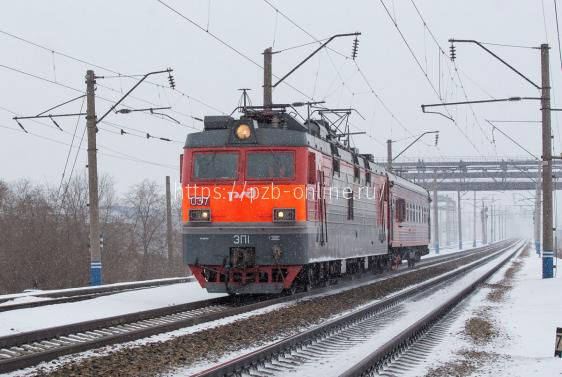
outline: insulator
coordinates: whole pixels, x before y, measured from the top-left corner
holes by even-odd
[[[454,44],[451,43],[450,50],[450,57],[451,61],[454,61],[456,58],[456,49],[454,45]]]
[[[169,86],[173,89],[175,89],[175,83],[174,78],[169,71],[169,76],[168,78],[169,82]]]
[[[436,134],[435,137],[435,146],[436,146],[438,145],[439,135],[440,134]]]
[[[16,119],[14,119],[22,130],[26,133],[28,133],[28,132],[20,122]]]
[[[128,132],[126,132],[122,129],[121,128],[120,133],[122,135],[124,135]]]
[[[51,120],[57,128],[61,131],[63,131],[63,130],[57,122],[51,117],[50,118]]]
[[[148,133],[146,135],[147,140],[148,139],[152,136]]]
[[[357,37],[356,37],[353,42],[352,51],[352,59],[356,59],[358,51],[358,46],[359,42]]]

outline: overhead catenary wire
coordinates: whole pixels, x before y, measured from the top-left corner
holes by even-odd
[[[117,156],[108,154],[105,152],[100,154],[112,156],[115,158],[120,158],[126,160],[134,161],[143,162],[150,165],[159,166],[169,168],[173,165],[164,164],[140,158],[109,147],[103,144],[98,143],[97,145],[99,150],[107,150],[122,156],[122,157]],[[53,139],[28,131],[29,134],[38,137],[40,137],[54,141],[60,144],[69,146],[70,144],[65,142]],[[1,109],[10,113],[14,115],[20,115],[20,114],[0,105],[0,109]],[[32,122],[43,126],[49,127],[47,124],[36,119],[31,119]],[[67,131],[63,131],[64,134],[69,135],[73,135]],[[8,127],[3,127],[13,130],[17,130],[12,128]]]
[[[141,102],[154,106],[160,106],[160,104],[134,96],[135,95],[129,95],[130,98],[141,101]],[[101,84],[97,83],[97,86],[117,93],[120,92],[115,89]],[[201,129],[192,125],[189,125],[182,122],[179,122],[180,125],[200,131]],[[176,110],[170,110],[173,112],[182,115],[186,117],[193,118],[194,116],[192,115],[183,113]],[[149,113],[143,113],[146,115],[153,115],[155,114]],[[161,117],[157,117],[159,118],[168,121],[168,120]],[[129,106],[125,106],[130,108],[132,108]]]
[[[0,34],[10,37],[19,41],[43,50],[57,55],[73,61],[112,73],[117,76],[104,76],[107,78],[115,77],[116,78],[130,78],[141,77],[145,75],[127,75],[110,68],[96,64],[87,60],[70,55],[43,45],[36,42],[8,32],[4,30],[0,30]],[[216,111],[224,115],[225,112],[196,97],[195,97],[175,88],[173,89],[163,85],[147,80],[146,79],[145,83],[159,87],[168,89],[184,97],[186,97],[214,111]]]
[[[548,44],[549,39],[548,35],[548,31],[546,18],[546,14],[544,0],[541,0],[542,12],[544,28],[545,35],[545,39]]]
[[[418,16],[423,23],[424,31],[426,28],[437,47],[441,52],[442,55],[446,55],[445,49],[441,45],[437,39],[437,38],[429,26],[416,4],[414,0],[410,0]],[[482,134],[489,143],[493,144],[492,141],[484,131],[477,116],[473,106],[469,104],[470,111],[472,112],[472,115]],[[453,61],[453,67],[461,88],[465,98],[468,102],[468,95],[465,88],[459,73],[459,69],[455,61]],[[466,73],[463,73],[470,81],[474,83],[474,81],[467,76]],[[451,75],[451,80],[454,81],[450,71],[449,70],[449,75]],[[497,152],[494,146],[494,151],[497,157]],[[441,93],[439,92],[440,101],[441,99]],[[447,65],[447,69],[449,68]]]
[[[325,50],[327,54],[328,59],[330,62],[342,84],[340,89],[346,88],[352,96],[354,92],[346,83],[341,74],[340,68],[337,67],[331,56],[327,50],[331,51],[341,56],[347,61],[350,57],[328,46],[326,46]],[[311,38],[317,43],[323,42],[317,38],[301,26],[286,14],[272,4],[267,0],[263,0],[268,6],[275,10],[276,14],[279,14],[293,25]]]
[[[149,165],[152,165],[165,168],[176,171],[179,167],[179,166],[160,163],[142,159],[134,156],[128,155],[110,148],[105,147],[102,149],[106,149],[114,153],[121,154],[122,156],[117,155],[105,152],[102,150],[98,150],[98,154],[113,158],[118,159],[137,162]],[[45,140],[62,145],[69,146],[71,144],[58,140],[32,132],[28,132],[29,135]],[[0,128],[2,128],[16,132],[24,133],[22,130],[0,124]]]
[[[555,17],[556,23],[557,38],[558,48],[558,53],[560,65],[560,66],[562,70],[562,52],[561,41],[559,23],[558,15],[557,4],[556,0],[554,0]]]
[[[310,33],[289,17],[283,12],[272,4],[271,3],[271,2],[267,0],[263,0],[266,4],[274,10],[289,22],[304,33],[317,42],[321,42]],[[346,59],[350,58],[346,55],[328,46],[326,48],[335,53]]]
[[[359,67],[357,62],[354,58],[353,60],[358,72],[370,90],[370,93],[374,95],[377,100],[389,114],[393,120],[412,136],[413,134],[396,116],[390,109],[375,90],[368,80],[363,72]],[[299,47],[315,43],[319,43],[325,40],[321,40],[317,38],[296,22],[282,11],[276,7],[267,0],[262,0],[268,5],[288,21],[305,34],[315,41],[313,42],[296,46]],[[337,73],[337,77],[343,82],[345,82],[341,76],[340,70],[335,67],[332,59],[331,63],[334,67]],[[343,57],[347,60],[349,57],[331,48],[327,47],[330,50]],[[367,136],[379,143],[384,145],[385,144],[373,138],[372,135],[367,134]],[[356,93],[348,88],[353,97]],[[316,89],[316,84],[314,87],[314,92]],[[333,81],[332,83],[329,87],[333,86]],[[318,77],[318,71],[316,75]]]
[[[55,85],[71,90],[76,92],[83,93],[83,91],[77,88],[51,80],[47,78],[31,73],[13,67],[0,64],[0,67],[22,74],[26,76],[46,82]],[[147,116],[152,116],[170,123],[177,124],[177,122],[158,116],[158,115],[145,112],[141,113]],[[100,98],[99,99],[109,103],[113,103],[116,101],[101,96],[96,94],[96,98]],[[180,122],[179,124],[183,126],[197,130],[201,130],[199,128]],[[122,105],[128,108],[132,108],[132,107],[123,103]]]
[[[434,42],[440,51],[442,55],[447,55],[444,49],[439,42],[423,16],[421,12],[417,6],[414,0],[410,0],[418,16],[422,22],[424,27],[429,33]],[[474,119],[480,131],[485,138],[489,143],[493,144],[492,141],[485,132],[477,116],[473,106],[470,104],[468,104]],[[468,95],[459,73],[460,70],[457,65],[455,61],[453,61],[453,65],[454,71],[459,83],[465,98],[468,102]],[[464,72],[463,71],[463,75],[469,79],[469,80],[478,87],[481,88],[479,85]],[[449,69],[449,74],[451,77],[452,82],[454,82],[454,78]],[[495,98],[482,89],[487,95],[488,95],[492,98]],[[497,156],[497,152],[494,146],[494,151]],[[439,90],[439,98],[441,94]],[[447,70],[449,67],[447,64]],[[441,102],[443,100],[440,98]]]
[[[406,38],[399,26],[396,20],[392,15],[383,0],[379,0],[389,18],[395,27],[419,69],[421,70],[426,80],[429,84],[433,91],[442,103],[439,92],[435,87],[433,83],[429,78],[428,74],[425,70],[422,65]],[[464,130],[459,126],[457,122],[453,119],[453,123],[477,153],[481,153],[477,146],[474,143],[468,136]],[[445,108],[445,110],[449,115],[452,120],[451,114],[449,110]]]
[[[356,68],[363,80],[377,100],[383,107],[385,110],[397,124],[405,130],[411,136],[415,135],[397,118],[397,117],[387,105],[371,84],[361,69],[356,61],[354,61]]]
[[[61,207],[71,182],[72,178],[81,148],[85,134],[86,134],[87,127],[85,126],[83,130],[77,150],[74,159],[68,180],[63,193],[60,198]],[[64,177],[64,172],[62,177],[61,180],[57,193],[61,191],[60,190],[62,186]],[[73,146],[71,142],[70,146],[68,156],[70,156],[72,149]],[[79,121],[78,123],[77,121],[77,125],[76,130],[78,127]],[[67,156],[67,160],[68,162],[68,158]]]
[[[481,131],[484,136],[489,143],[493,144],[492,141],[484,131],[480,122],[476,115],[474,108],[472,104],[468,104],[469,107],[473,116],[473,117]],[[459,73],[455,62],[453,62],[456,75],[460,85],[466,101],[470,101],[467,93]],[[497,152],[494,146],[494,151],[496,152],[496,156],[497,156]]]
[[[180,17],[194,26],[207,34],[224,46],[252,64],[256,66],[261,69],[263,69],[263,65],[257,62],[245,54],[237,48],[225,41],[217,35],[207,30],[198,23],[193,20],[173,7],[161,0],[156,0],[161,4]],[[301,90],[289,83],[283,80],[283,84],[287,86],[296,91],[308,99],[313,100],[313,99]],[[274,78],[279,78],[277,75],[273,74]]]
[[[320,42],[324,42],[330,38],[324,38],[317,41],[315,41],[304,43],[299,44],[274,51],[274,53],[281,53],[287,51],[304,47],[319,43]]]
[[[79,125],[81,117],[79,116],[78,115],[76,122],[75,128],[72,137],[71,143],[67,155],[62,174],[61,173],[61,178],[57,192],[57,196],[59,196],[64,180],[68,164],[72,150],[74,142]],[[83,97],[83,99],[79,113],[82,113],[83,107],[85,101],[85,97]],[[70,181],[76,160],[75,160],[71,171],[69,181]],[[81,139],[80,144],[81,146],[82,140],[82,139]],[[83,139],[84,134],[83,132],[82,137]]]

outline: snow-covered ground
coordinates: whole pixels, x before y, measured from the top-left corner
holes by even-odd
[[[467,273],[460,278],[443,286],[430,294],[426,293],[407,300],[391,308],[388,313],[381,313],[377,316],[383,320],[377,326],[370,331],[365,330],[364,334],[369,336],[367,340],[359,344],[349,345],[347,350],[338,352],[338,356],[328,355],[319,358],[313,362],[309,362],[299,367],[297,371],[289,371],[273,374],[281,376],[289,375],[308,376],[337,376],[347,371],[351,366],[356,364],[394,337],[401,331],[430,312],[436,307],[444,303],[451,297],[461,291],[475,280],[496,266],[508,256],[504,255]]]
[[[484,246],[478,239],[475,247],[472,246],[472,240],[463,242],[462,248],[459,248],[458,243],[454,243],[450,245],[444,245],[440,246],[440,253],[438,254],[435,253],[435,249],[433,244],[429,244],[429,254],[422,256],[422,259],[427,258],[434,257],[437,255],[443,255],[455,253]]]
[[[31,331],[36,329],[55,326],[149,309],[221,296],[217,294],[212,295],[201,289],[196,282],[192,282],[119,293],[80,302],[63,304],[57,304],[43,307],[23,309],[15,311],[0,313],[0,336],[25,331]],[[238,316],[203,324],[187,329],[180,330],[121,345],[123,347],[127,347],[159,341],[227,323],[258,314],[275,310],[289,304],[285,303]],[[78,356],[74,355],[62,358],[60,362],[66,362],[84,357],[92,356],[92,352],[87,352]],[[96,355],[111,353],[116,348],[111,347],[96,351]],[[35,368],[9,374],[19,376],[32,372]],[[206,365],[200,365],[188,368],[190,372],[203,369]],[[351,288],[349,287],[340,289],[343,290]],[[241,350],[239,354],[246,353]]]
[[[40,295],[44,296],[52,294],[67,293],[88,293],[91,289],[110,287],[119,287],[134,284],[144,285],[151,283],[173,282],[179,279],[184,279],[184,277],[180,278],[166,278],[147,280],[106,284],[94,287],[91,286],[70,288],[53,290],[29,290],[19,293],[0,295],[0,301],[17,299],[22,297],[35,296]],[[196,280],[192,277],[188,277],[189,280]],[[8,301],[12,304],[17,301]],[[24,303],[29,301],[20,301]]]
[[[118,293],[77,302],[57,304],[45,306],[0,312],[0,336],[78,322],[164,307],[223,296],[223,294],[211,294],[200,288],[198,282],[194,281],[185,283],[175,284]]]
[[[0,312],[0,336],[29,331],[107,317],[191,302],[222,296],[224,294],[210,294],[200,287],[196,281],[176,284],[123,292],[71,303],[65,303]],[[32,296],[35,292],[25,292],[25,293],[1,296],[0,299],[9,297],[13,299],[0,305],[10,305],[15,303],[45,300],[45,298]],[[337,289],[325,294],[331,294],[367,283],[363,282]],[[441,255],[462,251],[457,248],[443,249]],[[82,288],[72,288],[74,289],[51,291],[38,291],[42,293],[49,292],[63,292],[68,291],[75,292]],[[407,269],[401,273],[408,273]],[[430,253],[429,257],[436,256]],[[379,280],[387,278],[382,276]],[[123,285],[119,283],[114,286]]]
[[[516,273],[512,282],[513,287],[504,299],[497,302],[490,301],[487,296],[492,288],[483,288],[476,292],[464,308],[463,312],[451,325],[448,337],[442,340],[440,344],[434,348],[428,359],[405,375],[410,376],[423,376],[431,369],[462,359],[462,355],[471,350],[488,353],[493,356],[484,359],[471,376],[493,375],[499,377],[510,376],[530,376],[549,377],[562,375],[562,359],[553,357],[556,328],[562,326],[562,275],[551,279],[542,279],[542,263],[532,249],[528,257],[523,258],[524,262],[520,271]],[[489,343],[475,343],[463,334],[466,321],[475,316],[482,315],[483,309],[487,317],[498,333]],[[494,275],[489,283],[499,283],[510,266],[508,264]]]

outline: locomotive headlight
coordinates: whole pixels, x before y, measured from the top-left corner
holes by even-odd
[[[276,222],[286,222],[295,221],[296,218],[295,213],[295,209],[293,208],[278,208],[273,210],[273,221]]]
[[[247,140],[251,135],[251,129],[249,125],[245,124],[241,124],[236,128],[235,132],[236,136],[239,140]]]
[[[210,221],[211,219],[211,213],[210,209],[190,209],[189,212],[189,220],[191,221],[198,222],[196,221],[203,222]]]

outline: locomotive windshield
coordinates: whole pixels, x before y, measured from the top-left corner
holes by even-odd
[[[193,156],[194,163],[193,164],[193,177],[196,179],[236,179],[238,175],[238,163],[239,155],[238,153],[216,152],[206,152],[204,153],[194,153]]]
[[[294,175],[294,152],[248,152],[247,154],[246,179],[262,179],[285,178],[292,178]]]

